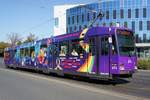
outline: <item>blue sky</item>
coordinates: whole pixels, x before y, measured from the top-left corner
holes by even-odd
[[[53,32],[53,6],[56,5],[71,4],[90,3],[98,1],[99,0],[0,0],[0,34],[1,36],[0,41],[8,41],[7,38],[7,34],[10,33],[18,33],[23,38],[27,36],[30,32],[34,34],[40,38],[42,38],[50,36]]]

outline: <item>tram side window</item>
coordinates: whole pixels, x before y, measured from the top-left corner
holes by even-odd
[[[101,40],[101,55],[108,55],[109,50],[109,46],[108,37],[102,37]]]
[[[44,44],[40,46],[40,55],[43,56],[47,56],[47,46],[48,45]]]
[[[30,57],[34,58],[35,56],[34,47],[30,47]]]
[[[59,49],[60,53],[59,51],[59,56],[67,56],[68,50],[69,49],[68,46],[68,42],[66,41],[62,42],[60,42],[59,45]]]
[[[14,56],[16,59],[17,55],[17,50],[15,48],[14,52]]]
[[[16,50],[12,50],[11,53],[10,53],[12,58],[14,58],[16,54]]]
[[[55,56],[58,56],[59,54],[58,50],[59,52],[59,45],[60,44],[56,43],[52,46],[53,50],[52,49],[51,54],[53,52],[54,57]]]
[[[10,58],[9,57],[10,53],[8,52],[10,51],[4,51],[4,59]]]
[[[54,55],[53,54],[53,45],[49,45],[48,49],[50,49],[48,51],[50,56]]]
[[[93,54],[91,55],[95,55],[96,51],[96,42],[94,36],[92,39],[91,37],[89,41],[90,47],[89,52]]]
[[[44,44],[40,46],[40,49],[45,49],[46,50],[47,49],[47,45],[45,44]]]
[[[29,48],[25,48],[25,56],[28,57],[30,56],[30,49]]]
[[[48,55],[53,56],[57,56],[58,54],[58,49],[57,44],[51,44],[50,46],[49,44],[48,51]]]
[[[117,53],[117,49],[115,36],[113,34],[112,39],[112,55],[118,54]]]
[[[79,56],[83,55],[84,51],[80,44],[80,42],[83,40],[72,40],[70,43],[70,55],[73,56],[78,56],[81,55]]]
[[[20,51],[20,56],[23,57],[25,56],[25,49],[22,48]]]

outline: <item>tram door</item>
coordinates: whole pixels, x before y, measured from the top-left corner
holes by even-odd
[[[49,62],[48,60],[49,64],[49,69],[54,69],[54,66],[57,66],[55,64],[57,56],[58,56],[58,49],[57,44],[51,44],[49,47],[49,57],[48,55]]]
[[[99,74],[102,75],[109,75],[110,71],[110,66],[109,68],[110,64],[110,52],[109,47],[110,49],[109,40],[109,36],[102,36],[100,37],[99,38],[99,54],[100,52],[99,57]]]
[[[49,67],[48,65],[49,69],[53,69],[53,59],[54,53],[53,55],[54,47],[55,46],[51,45],[49,47],[48,59],[48,63]]]
[[[92,36],[94,37],[90,37],[89,40],[90,47],[89,52],[91,55],[90,55],[93,59],[94,57],[94,69],[92,71],[98,75],[99,73],[99,55],[100,55],[99,51],[99,47],[98,44],[99,46],[99,41],[100,41],[98,36]]]

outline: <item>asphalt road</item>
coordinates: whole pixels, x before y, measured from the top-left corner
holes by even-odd
[[[5,68],[1,59],[0,60],[0,100],[146,100],[150,99],[150,71],[140,71],[136,73],[132,79],[130,79],[118,80],[118,84],[114,86],[110,82],[106,81],[99,81],[93,80],[87,81],[87,80],[63,78],[61,77],[46,75],[24,71],[19,70],[7,69]]]

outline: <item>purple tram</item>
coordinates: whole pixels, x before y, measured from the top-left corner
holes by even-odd
[[[137,70],[137,65],[136,67],[137,60],[136,56],[135,47],[134,35],[132,31],[132,30],[126,28],[110,27],[90,27],[92,28],[87,28],[79,32],[72,33],[44,39],[33,42],[27,43],[14,47],[10,48],[6,48],[4,54],[4,61],[6,66],[9,67],[18,68],[22,68],[42,71],[46,73],[54,73],[62,75],[66,74],[73,75],[83,76],[91,78],[102,79],[113,79],[117,77],[131,77],[133,73]]]

